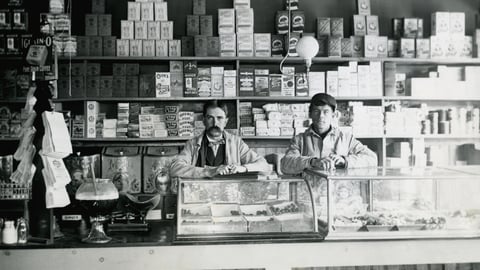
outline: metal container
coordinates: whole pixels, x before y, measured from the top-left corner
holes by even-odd
[[[143,158],[143,193],[159,193],[164,195],[172,193],[172,189],[171,180],[169,176],[169,167],[173,159],[178,153],[178,147],[148,147],[144,153]]]
[[[65,165],[71,177],[72,181],[68,184],[67,189],[68,192],[71,197],[74,197],[75,193],[80,185],[88,179],[92,179],[95,177],[99,177],[101,173],[100,154],[85,155],[81,155],[78,151],[75,155],[72,155],[64,159]],[[92,167],[94,173],[92,173]]]
[[[9,179],[12,173],[13,167],[13,157],[12,155],[8,155],[6,156],[0,156],[0,182],[9,182]]]
[[[112,179],[119,192],[124,192],[134,194],[141,193],[141,147],[106,147],[103,152],[102,159],[102,178]]]

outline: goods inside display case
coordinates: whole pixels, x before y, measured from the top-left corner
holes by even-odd
[[[217,179],[180,179],[179,183],[177,228],[176,241],[220,241],[226,239],[243,241],[265,239],[274,240],[296,240],[300,239],[315,240],[322,240],[326,233],[325,228],[318,228],[315,217],[316,208],[313,204],[313,198],[309,184],[300,178],[282,178],[263,180],[258,180],[252,176],[241,179],[234,177]],[[327,224],[326,218],[322,224]]]
[[[480,200],[476,194],[480,187],[480,174],[476,174],[470,165],[469,167],[441,168],[426,167],[422,168],[381,168],[340,170],[331,172],[311,171],[306,172],[306,178],[314,187],[325,183],[324,179],[328,179],[331,188],[327,194],[321,187],[314,190],[315,204],[326,205],[320,202],[328,201],[329,219],[329,239],[343,239],[408,238],[480,237]],[[480,172],[478,166],[476,171]]]

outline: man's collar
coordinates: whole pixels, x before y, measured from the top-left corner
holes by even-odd
[[[312,124],[305,132],[308,136],[309,134],[315,136],[321,138],[320,134],[317,133],[314,129]],[[337,127],[331,126],[330,130],[329,130],[327,135],[334,136],[336,136],[338,134],[339,130]]]

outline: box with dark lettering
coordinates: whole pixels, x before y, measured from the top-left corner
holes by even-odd
[[[296,74],[295,75],[295,96],[300,96],[305,97],[309,96],[309,89],[307,75],[306,73],[298,73]]]
[[[376,45],[377,53],[377,57],[384,58],[388,57],[388,38],[385,36],[380,36],[376,37],[377,40]]]
[[[147,21],[135,21],[134,24],[134,36],[136,40],[140,40],[147,39],[148,35],[148,25]]]
[[[139,74],[140,66],[138,63],[129,63],[125,65],[125,73],[127,76],[132,75],[137,75]]]
[[[28,30],[28,13],[23,9],[14,9],[12,12],[13,16],[12,21],[12,30],[19,30],[24,31]]]
[[[113,76],[113,83],[112,88],[113,86],[112,96],[115,97],[125,97],[126,95],[126,77],[124,76]]]
[[[194,37],[188,36],[182,36],[181,40],[182,48],[182,52],[181,50],[182,56],[194,56]]]
[[[319,49],[316,56],[319,57],[327,57],[328,55],[329,40],[329,36],[319,36],[317,39],[317,41],[319,45]]]
[[[323,36],[330,36],[331,31],[330,30],[330,18],[328,17],[318,17],[317,20],[317,38]]]
[[[144,21],[153,21],[154,19],[154,6],[153,2],[141,2],[141,20]]]
[[[129,52],[130,50],[130,56],[137,57],[142,56],[143,44],[143,40],[130,40],[130,47]]]
[[[85,35],[88,36],[97,36],[98,34],[98,18],[97,14],[86,14],[85,17]]]
[[[11,15],[10,10],[6,9],[0,9],[0,30],[10,30],[11,28]]]
[[[258,57],[270,57],[271,55],[271,37],[269,33],[264,33],[266,34],[260,33],[255,33],[254,36],[254,45],[255,51],[254,55]]]
[[[100,97],[100,76],[86,76],[85,82],[86,88],[86,97]]]
[[[184,61],[183,65],[184,83],[184,97],[198,97],[197,81],[198,67],[198,66],[196,61]]]
[[[90,44],[90,49],[89,47],[90,55],[91,56],[102,56],[103,52],[103,42],[102,37],[93,37],[93,36],[89,38]]]
[[[392,25],[393,37],[396,39],[398,39],[402,37],[403,35],[403,22],[404,22],[403,18],[393,18],[392,21]]]
[[[253,56],[254,52],[254,47],[253,34],[249,33],[237,33],[237,55],[240,56],[249,57]]]
[[[148,39],[150,39],[155,40],[160,39],[161,35],[160,34],[160,22],[158,21],[150,21],[148,22],[147,23],[147,35]]]
[[[465,13],[461,12],[450,12],[449,15],[449,33],[452,35],[464,36],[465,34]]]
[[[399,57],[399,41],[395,39],[388,39],[388,45],[387,43],[388,49],[388,57]]]
[[[200,34],[200,16],[198,15],[187,15],[186,22],[186,32],[187,36],[195,36]]]
[[[290,33],[290,40],[288,40],[288,35],[285,36],[285,44],[287,45],[288,51],[289,56],[298,56],[298,54],[296,50],[296,46],[300,38],[300,34],[298,33]],[[340,45],[339,43],[339,47],[340,49]]]
[[[223,97],[224,95],[224,83],[223,81],[224,67],[216,66],[212,66],[211,69],[211,96]]]
[[[416,54],[415,57],[418,58],[426,59],[430,58],[430,39],[417,38],[416,41],[416,51],[415,49]]]
[[[92,0],[92,13],[97,14],[101,14],[105,13],[105,0]]]
[[[450,31],[450,13],[448,12],[435,12],[431,14],[431,35],[434,36],[449,35]]]
[[[207,56],[207,44],[208,46],[207,40],[207,36],[200,35],[196,35],[194,45],[195,43],[195,56],[198,56],[203,57]]]
[[[278,11],[277,10],[275,19],[276,33],[279,34],[287,34],[288,32],[290,21],[289,15],[288,11]]]
[[[366,29],[367,35],[371,35],[378,36],[379,34],[379,23],[378,16],[374,15],[368,15],[370,16],[366,16]]]
[[[86,70],[85,69],[85,74],[88,76],[99,76],[101,73],[101,65],[98,63],[87,63]]]
[[[234,34],[222,34],[219,36],[220,40],[220,56],[225,57],[235,57],[236,55],[236,35]]]
[[[432,59],[441,58],[445,58],[447,54],[449,43],[449,38],[445,36],[431,36],[430,39],[430,54]]]
[[[269,94],[269,70],[267,69],[256,69],[254,70],[255,76],[255,81],[254,85],[255,85],[254,95],[257,96],[268,96]]]
[[[115,76],[125,76],[126,74],[126,64],[122,63],[113,63],[112,66],[112,74]]]
[[[174,97],[183,97],[184,78],[184,74],[183,73],[179,73],[171,72],[170,75],[170,80],[171,96]]]
[[[354,23],[354,35],[357,36],[364,36],[367,34],[366,25],[366,17],[363,15],[354,15],[353,19]]]
[[[357,13],[361,15],[370,15],[371,13],[371,7],[370,0],[357,0]]]
[[[239,71],[239,96],[253,96],[254,94],[254,68],[252,67],[241,67]]]
[[[203,15],[201,16],[200,17],[200,35],[211,36],[213,36],[213,17],[210,15]]]
[[[113,95],[113,76],[100,76],[100,97],[112,97]]]
[[[121,39],[134,39],[134,31],[135,27],[134,25],[134,21],[121,20]]]
[[[254,13],[252,8],[246,8],[242,9],[236,9],[236,33],[249,33],[253,34],[254,18]]]
[[[167,2],[163,2],[155,1],[154,4],[154,13],[155,21],[167,21],[168,19],[168,4]]]
[[[138,76],[126,76],[126,96],[129,97],[138,97],[139,91],[139,83]]]
[[[343,18],[330,18],[330,26],[331,36],[339,37],[343,37],[344,35],[344,23]],[[368,31],[367,32],[368,34]]]
[[[145,56],[151,57],[155,56],[155,40],[143,40],[142,44],[143,48],[142,51],[142,55]]]
[[[102,41],[103,51],[103,56],[115,56],[116,54],[116,37],[112,36],[104,36]],[[78,48],[77,46],[77,50],[78,52]]]
[[[192,2],[193,8],[193,14],[199,15],[203,15],[206,14],[206,0],[193,0],[193,4]]]
[[[280,74],[270,74],[269,79],[269,85],[270,83],[269,90],[269,96],[281,96],[282,79],[282,75]]]
[[[353,47],[351,38],[342,38],[341,41],[341,57],[352,57],[353,51]]]
[[[207,56],[220,56],[220,39],[219,37],[209,36],[207,38],[207,45],[208,43],[207,50]]]
[[[341,43],[342,37],[338,36],[330,36],[328,40],[328,56],[331,57],[340,57],[341,55]]]
[[[101,36],[111,36],[112,24],[112,15],[110,14],[101,14],[103,15],[98,15],[98,35]]]
[[[85,36],[77,36],[77,56],[89,56],[89,45],[90,47],[89,41],[89,37]]]
[[[169,56],[174,57],[180,57],[181,55],[181,40],[170,40],[168,41],[169,49]]]
[[[197,81],[198,95],[202,97],[207,97],[211,96],[211,68],[209,67],[198,67]]]
[[[85,92],[84,77],[82,76],[72,76],[71,81],[71,91],[72,97],[76,97],[80,98],[81,97],[85,97]]]
[[[130,1],[126,3],[128,4],[127,11],[127,19],[130,21],[140,21],[141,19],[141,3],[139,2],[132,2]]]
[[[464,36],[463,39],[463,41],[459,56],[465,58],[469,58],[473,57],[473,37],[471,36]]]
[[[219,35],[226,34],[234,34],[235,32],[235,10],[233,9],[218,9],[218,33]]]
[[[407,38],[401,38],[400,41],[400,57],[405,58],[415,58],[415,39]]]
[[[375,36],[368,35],[364,37],[364,51],[365,57],[370,58],[376,58],[378,54],[377,49],[377,37]]]
[[[283,35],[272,35],[271,38],[271,54],[274,58],[275,56],[282,57],[285,50],[284,42],[285,42]]]
[[[173,38],[173,21],[163,21],[160,23],[161,31],[161,39],[172,40]]]
[[[156,40],[155,43],[156,47],[155,52],[156,50],[156,56],[167,57],[169,52],[169,47],[168,40]]]
[[[116,42],[116,55],[121,57],[125,57],[129,56],[129,49],[130,45],[129,44],[129,40],[119,39],[117,39]]]
[[[404,18],[403,21],[403,27],[404,25],[403,32],[403,37],[406,38],[416,38],[418,34],[418,19],[416,18]]]
[[[86,67],[84,63],[72,63],[71,66],[71,75],[74,76],[85,76],[86,74]]]
[[[156,93],[155,88],[155,75],[153,74],[141,74],[139,78],[139,96],[142,97],[155,97]]]
[[[352,55],[354,57],[364,57],[365,53],[364,52],[364,37],[358,36],[353,36],[351,37],[352,41],[353,52]]]
[[[304,33],[303,32],[305,28],[305,15],[304,11],[303,11],[296,10],[291,12],[291,28],[292,32],[300,33]]]

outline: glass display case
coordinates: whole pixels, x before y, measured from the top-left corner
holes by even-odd
[[[177,224],[176,241],[191,241],[200,242],[205,241],[242,240],[271,240],[298,241],[299,239],[322,240],[326,234],[326,218],[323,222],[323,227],[317,225],[316,212],[310,185],[303,178],[280,178],[259,180],[256,176],[241,177],[237,176],[225,176],[221,178],[207,179],[179,179],[179,187],[177,211]]]
[[[480,189],[480,166],[460,166],[439,168],[431,167],[350,169],[329,171],[306,171],[304,177],[313,187],[314,200],[319,218],[328,219],[329,229],[328,239],[362,239],[405,238],[453,238],[480,237],[480,197],[478,193]]]

